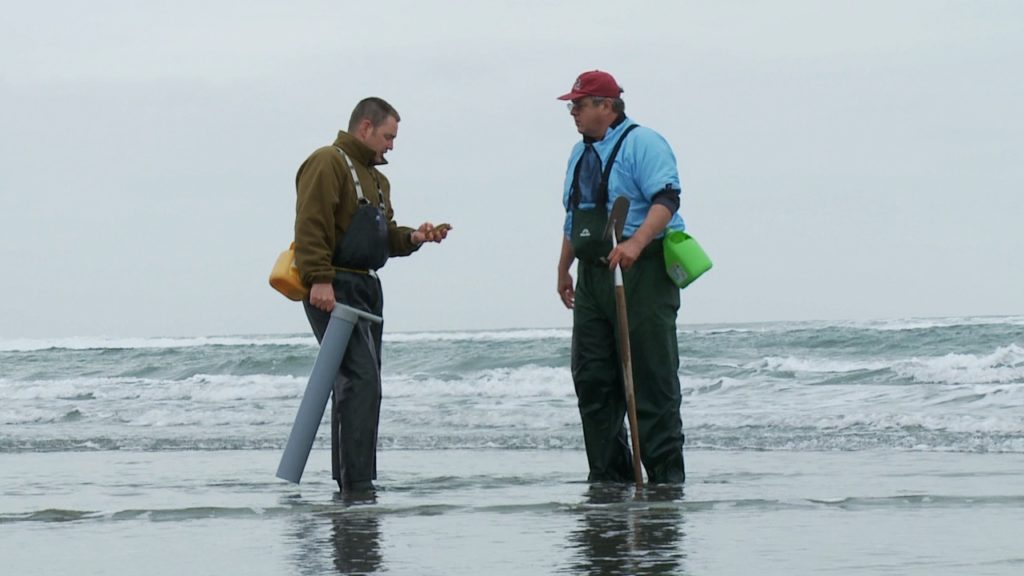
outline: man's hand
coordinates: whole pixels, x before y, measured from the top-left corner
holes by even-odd
[[[559,271],[557,285],[557,291],[562,302],[566,308],[571,309],[574,307],[574,294],[573,279],[571,275],[568,271]]]
[[[326,312],[331,312],[335,305],[335,296],[332,284],[328,282],[323,283],[316,283],[311,288],[309,297],[311,305]]]
[[[635,262],[646,245],[642,240],[635,236],[616,246],[608,256],[609,268],[613,270],[616,266],[620,266],[624,270],[629,269]]]
[[[417,230],[413,231],[411,235],[411,239],[413,243],[418,245],[427,242],[439,243],[446,238],[448,233],[453,227],[449,224],[445,223],[435,226],[429,222],[425,222],[419,226]]]
[[[654,238],[661,234],[672,218],[673,213],[663,205],[655,204],[650,208],[646,217],[641,225],[630,238],[618,244],[608,256],[609,269],[613,269],[618,265],[624,270],[629,269],[635,262],[641,253]]]

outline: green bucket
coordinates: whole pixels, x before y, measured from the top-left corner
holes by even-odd
[[[666,271],[674,283],[681,289],[687,286],[712,267],[712,263],[710,259],[695,239],[687,233],[680,231],[670,231],[665,234],[663,242]]]

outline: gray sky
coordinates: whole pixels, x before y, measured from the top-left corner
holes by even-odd
[[[1024,74],[1024,4],[1013,1],[885,1],[660,2],[549,1],[235,2],[184,0],[154,2],[41,0],[9,6],[0,25],[0,337],[207,335],[308,331],[301,307],[276,294],[267,284],[268,269],[292,236],[295,170],[312,149],[331,142],[358,99],[373,94],[390,100],[404,117],[388,167],[398,222],[449,221],[456,227],[446,243],[389,263],[383,273],[388,331],[570,326],[572,318],[555,295],[563,175],[569,150],[578,136],[558,95],[567,91],[578,73],[595,67],[612,72],[624,88],[628,115],[665,135],[679,158],[684,219],[715,261],[715,268],[683,293],[680,323],[1008,314],[1024,313],[1024,230]]]

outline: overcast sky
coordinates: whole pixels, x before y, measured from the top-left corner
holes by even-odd
[[[676,151],[683,190],[682,215],[715,262],[715,269],[683,292],[680,324],[1024,313],[1024,74],[1024,3],[1013,1],[582,1],[348,2],[38,0],[5,7],[0,34],[0,337],[212,335],[309,331],[300,305],[278,295],[266,284],[270,266],[292,237],[295,169],[314,148],[331,143],[359,98],[375,94],[392,102],[404,118],[387,168],[399,223],[451,221],[455,228],[446,243],[388,263],[384,273],[386,331],[559,327],[572,325],[554,290],[563,214],[561,192],[567,156],[578,135],[558,95],[567,92],[577,74],[595,67],[612,72],[623,87],[629,116],[663,134]]]

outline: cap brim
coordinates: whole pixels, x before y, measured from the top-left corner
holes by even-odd
[[[587,96],[587,94],[578,92],[571,92],[560,96],[556,99],[561,100],[573,100],[582,97]]]

